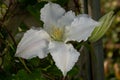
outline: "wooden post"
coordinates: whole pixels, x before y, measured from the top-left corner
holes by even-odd
[[[84,9],[84,13],[87,14],[88,14],[88,0],[83,0]]]
[[[80,0],[81,4],[81,12],[83,13],[88,14],[88,0]]]
[[[96,42],[91,44],[92,50],[92,52],[89,52],[89,51],[85,46],[81,52],[81,55],[77,65],[80,66],[80,73],[76,76],[79,77],[79,76],[82,77],[83,80],[104,80],[104,69],[103,62],[104,58],[103,56],[104,52],[103,54],[102,40],[100,40]],[[82,5],[82,9],[83,13],[91,15],[94,20],[98,20],[101,16],[100,11],[100,0],[81,0]]]
[[[82,46],[82,48],[80,50],[81,55],[80,56],[79,60],[77,64],[79,66],[80,70],[78,75],[75,76],[77,77],[81,77],[82,79],[83,80],[92,80],[92,75],[91,71],[92,73],[91,68],[91,62],[89,50],[84,46]],[[82,12],[82,13],[87,14],[88,14],[88,0],[81,0],[81,4],[82,10],[81,8]]]
[[[91,45],[94,52],[91,53],[91,57],[92,69],[92,80],[104,80],[104,68],[103,63],[104,59],[103,55],[104,57],[102,42],[102,40],[100,40],[94,43],[91,44],[93,45]],[[94,18],[92,19],[98,20],[100,17],[101,16],[100,11],[100,0],[89,0],[89,6],[91,14],[91,16]]]
[[[80,51],[81,55],[80,53],[80,57],[77,63],[78,68],[79,66],[79,70],[80,70],[78,75],[75,76],[78,77],[82,78],[82,80],[92,80],[92,79],[91,75],[92,77],[91,73],[91,69],[90,58],[90,54],[87,48],[83,46],[82,45],[82,49]]]

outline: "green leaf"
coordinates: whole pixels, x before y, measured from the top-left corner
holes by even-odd
[[[2,58],[0,56],[0,66],[2,63]]]
[[[38,2],[51,2],[56,1],[58,0],[38,0]]]
[[[17,0],[18,2],[24,4],[29,5],[33,5],[37,3],[37,0]]]
[[[22,29],[22,31],[25,31],[29,29],[25,23],[21,23],[20,25],[20,29]]]
[[[36,20],[40,21],[40,11],[36,10],[33,6],[29,5],[27,8],[28,12],[29,11],[32,16],[34,16]]]
[[[51,74],[51,75],[58,76],[58,77],[62,76],[62,72],[54,65],[53,65],[47,69],[47,72]]]
[[[42,74],[40,69],[35,70],[32,74],[29,75],[30,79],[31,80],[46,80],[46,79]]]
[[[40,9],[44,7],[45,4],[47,4],[47,2],[43,1],[42,2],[35,4],[34,7],[36,10],[40,11]],[[40,15],[40,14],[39,13],[39,15]]]
[[[13,80],[29,80],[29,76],[25,70],[22,70],[18,71],[18,72],[13,78]]]
[[[66,4],[70,1],[68,0],[58,0],[55,2],[61,5],[61,6],[65,6],[65,4]]]
[[[8,54],[8,51],[6,51],[5,56],[3,58],[3,66],[5,70],[5,71],[9,71],[12,70],[12,66],[13,62],[12,64],[12,58],[9,52]]]
[[[78,74],[79,70],[77,67],[78,66],[75,66],[72,68],[73,69],[68,72],[68,75],[72,77]]]
[[[40,60],[37,56],[36,58],[33,58],[29,60],[26,61],[28,61],[31,66],[32,64],[32,67],[38,67],[40,64]]]
[[[41,72],[42,71],[38,69],[32,72],[33,73],[28,73],[24,70],[22,69],[21,71],[20,69],[16,75],[14,75],[12,80],[46,80],[48,79],[44,78]]]

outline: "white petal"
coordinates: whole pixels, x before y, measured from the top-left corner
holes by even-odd
[[[24,35],[22,39],[19,44],[18,43],[17,50],[15,56],[20,57],[27,59],[28,59],[38,56],[39,58],[43,58],[47,56],[48,52],[48,46],[50,38],[48,34],[43,30],[35,30],[31,29],[27,31]]]
[[[61,17],[58,21],[58,24],[62,26],[65,26],[70,25],[72,21],[73,21],[75,17],[75,13],[71,11],[67,11],[69,12],[65,13],[65,15]]]
[[[65,12],[66,11],[62,8],[60,8],[62,7],[57,4],[53,3],[49,2],[51,3],[46,4],[41,10],[40,13],[41,11],[41,19],[44,23],[46,28],[47,27],[51,27],[56,26],[57,21]]]
[[[83,40],[86,41],[91,34],[94,29],[98,24],[99,23],[95,21],[86,15],[84,14],[82,15],[80,15],[76,18],[74,20],[71,25],[71,26],[66,27],[66,37],[67,37],[66,41],[74,40],[75,41],[79,41],[79,42]]]
[[[57,42],[53,41],[55,42],[50,42],[49,46],[50,54],[52,55],[53,59],[54,60],[56,65],[62,72],[65,77],[67,73],[69,71],[70,71],[75,64],[75,61],[76,63],[80,54],[78,54],[80,53],[76,51],[71,44],[66,44],[61,42]]]

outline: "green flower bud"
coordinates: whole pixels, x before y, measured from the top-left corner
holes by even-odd
[[[100,21],[100,25],[93,30],[95,31],[93,31],[91,36],[89,37],[89,41],[92,42],[94,42],[98,40],[104,35],[111,25],[115,17],[115,12],[113,11],[111,11],[105,15],[104,16],[100,18],[99,23]]]

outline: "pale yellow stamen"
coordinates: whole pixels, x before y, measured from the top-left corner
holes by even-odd
[[[61,41],[62,41],[63,37],[63,29],[57,27],[53,27],[52,31],[51,36],[54,40]]]

